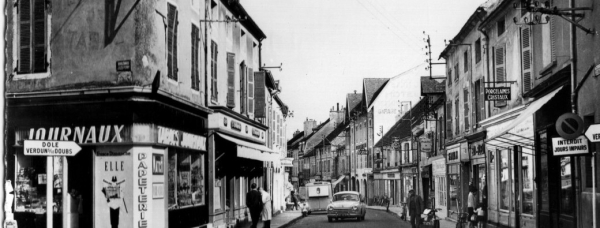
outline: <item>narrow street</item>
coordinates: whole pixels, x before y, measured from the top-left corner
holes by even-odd
[[[347,219],[335,221],[329,223],[327,219],[327,215],[323,213],[319,214],[313,214],[299,220],[295,223],[289,226],[289,228],[306,228],[310,227],[329,228],[361,228],[366,227],[389,228],[399,228],[397,227],[406,228],[410,228],[409,223],[401,220],[395,215],[384,211],[368,209],[366,216],[364,221],[358,221],[355,219]]]

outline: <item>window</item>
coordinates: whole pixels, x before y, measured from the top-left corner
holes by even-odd
[[[502,35],[505,31],[505,20],[506,19],[502,18],[498,21],[497,20],[496,26],[497,24],[497,31],[498,37]]]
[[[497,196],[497,175],[496,166],[497,168],[496,161],[497,163],[496,156],[497,156],[495,147],[490,146],[486,146],[487,148],[487,156],[489,156],[489,180],[488,195],[492,197],[488,197],[488,202],[490,210],[491,209],[496,209],[497,207],[497,201],[495,197],[493,196]]]
[[[506,81],[505,66],[505,46],[506,45],[502,44],[500,45],[494,49],[495,77],[496,82],[501,82]],[[507,101],[495,101],[495,107],[502,107],[507,105]]]
[[[199,29],[197,25],[192,24],[192,33],[191,37],[192,47],[192,54],[191,58],[192,64],[191,63],[192,67],[191,84],[192,83],[191,87],[194,91],[195,90],[199,91],[200,86],[200,82],[198,66],[199,62],[199,50],[198,46],[199,42]]]
[[[248,97],[248,114],[250,114],[254,113],[254,73],[252,68],[248,68]]]
[[[446,199],[446,178],[443,176],[438,176],[437,175],[435,184],[437,185],[436,190],[438,190],[437,199],[437,205],[442,206],[446,206],[447,202]]]
[[[246,114],[247,110],[246,88],[247,79],[246,76],[247,71],[246,66],[244,61],[240,65],[240,70],[239,68],[240,76],[240,99],[239,97],[240,103],[240,113],[242,114]]]
[[[499,152],[500,158],[499,173],[500,193],[499,191],[500,205],[500,210],[509,210],[511,203],[511,195],[510,197],[511,191],[511,171],[509,166],[510,162],[509,154],[509,150],[504,149]]]
[[[211,97],[212,101],[216,102],[218,101],[218,97],[217,70],[217,62],[218,48],[217,44],[213,41],[212,40],[211,47],[211,72],[212,86]]]
[[[470,112],[469,107],[469,92],[467,88],[465,88],[464,91],[464,95],[463,99],[464,103],[464,123],[465,131],[468,132],[469,130],[469,110]]]
[[[530,91],[532,86],[532,68],[531,64],[532,58],[531,52],[530,27],[525,27],[521,29],[521,49],[522,77],[523,93]]]
[[[478,63],[480,62],[481,58],[481,39],[477,39],[475,43],[475,62]]]
[[[448,78],[447,77],[448,86],[451,86],[452,84],[452,67],[449,67],[448,70],[447,76]]]
[[[168,9],[167,16],[168,20],[167,25],[167,53],[168,51],[167,60],[167,70],[168,78],[176,81],[178,80],[177,71],[178,73],[177,60],[177,36],[178,16],[178,12],[176,7],[172,4],[168,4]]]
[[[228,71],[227,84],[228,88],[227,93],[227,107],[232,108],[232,110],[235,106],[235,54],[233,53],[227,53],[227,73]]]
[[[47,171],[52,170],[53,187],[53,193],[54,201],[62,206],[63,174],[63,158],[59,156],[52,157],[52,167],[47,167],[48,163],[46,157],[32,156],[25,156],[22,149],[16,153],[15,160],[15,179],[16,177],[14,192],[15,201],[14,208],[15,212],[30,212],[32,213],[46,210],[45,204],[47,193],[46,188],[48,180]],[[60,210],[60,208],[54,208]]]
[[[455,100],[455,106],[454,104],[455,114],[454,118],[455,124],[455,133],[457,136],[460,132],[459,117],[459,97],[458,94]]]
[[[454,65],[455,79],[454,77],[455,81],[458,81],[460,77],[459,65],[458,62]]]
[[[205,178],[204,155],[196,152],[175,149],[169,151],[168,193],[168,209],[173,210],[188,207],[205,205]]]
[[[523,148],[523,150],[527,150],[529,151],[523,151],[521,158],[521,166],[522,180],[523,204],[522,202],[523,208],[523,213],[526,214],[533,215],[534,211],[534,190],[533,186],[534,168],[533,161],[534,163],[534,158],[531,154],[533,152],[527,149]]]
[[[461,184],[459,174],[459,164],[456,164],[452,165],[448,165],[448,173],[449,191],[450,205],[448,205],[448,210],[451,211],[455,211],[455,213],[458,209],[458,203],[461,201],[459,200],[461,189]],[[462,204],[461,207],[463,206]]]
[[[469,66],[468,68],[469,64],[469,60],[468,49],[463,53],[464,65],[464,72],[468,72]]]
[[[445,116],[446,122],[446,138],[448,139],[452,138],[452,102],[450,99],[446,105],[446,118]]]
[[[18,73],[38,73],[47,72],[47,56],[48,52],[47,41],[47,16],[46,1],[42,0],[22,0],[18,2],[18,57]]]

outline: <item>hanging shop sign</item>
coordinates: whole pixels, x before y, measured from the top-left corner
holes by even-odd
[[[600,124],[594,124],[589,127],[585,133],[585,135],[590,141],[591,142],[600,142]]]
[[[511,88],[509,87],[492,87],[488,88],[485,88],[485,100],[488,101],[506,101],[511,99]]]
[[[421,152],[431,152],[432,148],[432,143],[431,139],[427,138],[425,138],[421,140]]]
[[[82,148],[74,142],[70,141],[48,141],[24,140],[24,155],[37,156],[75,156]]]
[[[558,118],[555,125],[557,132],[562,138],[567,139],[574,139],[580,136],[583,132],[584,128],[584,124],[582,118],[577,115],[573,113],[565,113]]]
[[[584,136],[580,136],[574,139],[566,139],[558,137],[552,138],[553,147],[552,151],[554,156],[561,156],[582,155],[586,155],[589,153],[588,142],[587,138]]]
[[[281,158],[280,161],[282,167],[293,167],[293,158]]]

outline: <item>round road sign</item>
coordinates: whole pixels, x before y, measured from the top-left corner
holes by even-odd
[[[581,135],[584,129],[583,120],[577,115],[573,113],[566,113],[561,115],[556,122],[555,126],[558,133],[562,138],[567,139],[574,139]]]

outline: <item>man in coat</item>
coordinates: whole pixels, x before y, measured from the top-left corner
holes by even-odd
[[[409,195],[407,201],[407,208],[409,213],[408,213],[410,217],[410,221],[412,228],[417,228],[420,223],[420,216],[423,210],[423,203],[422,198],[414,193],[413,189],[409,190]]]
[[[257,228],[258,221],[260,217],[261,213],[263,209],[263,204],[262,197],[261,193],[257,190],[257,186],[256,183],[252,183],[251,186],[251,190],[247,193],[246,198],[246,205],[250,211],[251,218],[252,222],[251,228]]]
[[[263,221],[263,228],[270,228],[270,225],[272,217],[272,211],[271,198],[269,193],[267,192],[262,188],[259,188],[260,192],[262,195],[263,208],[261,218]]]

